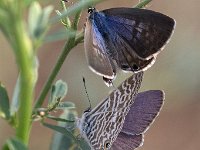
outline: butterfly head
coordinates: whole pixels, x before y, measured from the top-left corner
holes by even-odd
[[[96,11],[96,8],[92,7],[91,7],[89,8],[88,9],[88,13],[91,14]]]
[[[81,118],[77,118],[76,121],[76,125],[80,130],[82,135],[85,131],[86,127],[85,119],[85,115],[88,113],[86,112],[84,112]]]

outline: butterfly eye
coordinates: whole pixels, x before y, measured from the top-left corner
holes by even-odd
[[[93,7],[89,8],[88,9],[88,13],[90,14],[94,12],[95,10],[95,8]]]
[[[105,149],[109,149],[111,146],[110,141],[106,141],[104,145],[104,147]]]
[[[108,87],[113,86],[113,81],[112,83],[113,79],[109,79],[105,77],[103,77],[103,79],[105,83]]]

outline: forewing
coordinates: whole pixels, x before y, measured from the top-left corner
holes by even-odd
[[[87,21],[86,24],[85,33],[84,38],[85,36],[84,42],[85,52],[87,61],[89,66],[91,70],[101,76],[103,76],[109,79],[114,79],[114,78],[116,74],[116,70],[112,60],[110,60],[106,54],[107,53],[103,53],[102,47],[103,49],[103,44],[100,35],[94,28],[94,27],[90,21]]]
[[[127,71],[139,72],[137,71],[144,71],[146,70],[153,65],[156,59],[156,56],[153,56],[147,60],[148,59],[143,59],[137,55],[132,47],[125,41],[123,37],[120,37],[120,35],[115,33],[115,31],[111,31],[113,30],[109,28],[107,29],[110,29],[108,33],[109,34],[111,35],[107,37],[106,43],[108,48],[107,51],[111,58],[113,58],[116,62],[120,69]],[[126,33],[125,29],[122,28],[125,28],[123,24],[121,24],[117,27],[119,30],[122,29]],[[115,28],[116,24],[113,23],[112,27]],[[110,21],[109,24],[111,24]],[[106,34],[105,32],[104,34]],[[131,25],[131,22],[130,23]]]
[[[138,134],[140,134],[146,131],[150,125],[155,119],[155,118],[158,114],[163,104],[164,99],[164,95],[163,91],[157,90],[152,90],[144,92],[138,94],[126,117],[125,120],[122,130],[122,132],[133,135]]]
[[[143,72],[140,72],[136,74],[127,79],[115,90],[110,94],[110,96],[103,101],[98,105],[90,112],[84,113],[82,119],[82,124],[85,126],[82,126],[82,132],[83,132],[86,139],[90,145],[90,146],[96,150],[100,150],[105,149],[108,145],[111,146],[113,142],[114,142],[121,130],[122,129],[125,118],[129,110],[131,105],[134,101],[140,87],[143,75]]]
[[[112,9],[103,10],[102,12],[104,13],[107,20],[108,27],[114,32],[116,32],[124,41],[126,43],[133,49],[129,52],[133,54],[132,50],[133,51],[140,57],[144,59],[148,59],[152,57],[152,55],[156,55],[163,47],[168,41],[174,29],[175,25],[175,20],[167,16],[157,12],[145,9],[129,8],[110,8]]]
[[[111,150],[133,150],[137,148],[143,144],[143,136],[142,134],[138,135],[129,135],[125,133],[121,132],[118,136],[114,143],[113,144]]]

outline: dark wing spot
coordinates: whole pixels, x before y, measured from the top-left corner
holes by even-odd
[[[132,65],[132,70],[135,71],[139,70],[139,67],[135,64]]]
[[[106,148],[104,149],[109,149],[111,146],[110,141],[106,141],[104,147]]]

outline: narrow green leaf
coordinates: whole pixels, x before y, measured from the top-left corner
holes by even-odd
[[[28,22],[29,28],[29,32],[33,40],[33,43],[35,48],[39,46],[42,41],[42,40],[44,37],[44,33],[46,33],[48,27],[48,23],[50,15],[53,9],[53,7],[52,6],[48,6],[42,9],[40,5],[37,1],[36,1],[32,3],[30,8],[29,11]]]
[[[74,103],[70,102],[66,101],[68,102],[60,102],[57,107],[57,109],[66,109],[66,108],[68,109],[71,108],[69,109],[76,108]]]
[[[6,90],[4,86],[0,83],[0,117],[2,117],[8,120],[10,119],[10,111],[9,98]]]
[[[36,1],[32,3],[29,10],[28,22],[29,28],[29,32],[33,39],[35,38],[35,33],[38,27],[38,23],[39,23],[38,21],[42,13],[42,10],[40,4]]]
[[[19,73],[17,80],[17,82],[16,82],[13,95],[10,107],[10,111],[11,119],[9,121],[10,125],[13,125],[11,126],[16,127],[18,122],[17,118],[17,114],[16,114],[19,108],[19,99],[20,83],[20,75]]]
[[[61,80],[58,80],[55,85],[52,86],[50,100],[49,98],[48,105],[48,109],[50,110],[55,109],[61,100],[66,96],[67,92],[67,84]]]
[[[76,138],[74,136],[71,131],[70,131],[65,127],[63,127],[55,125],[50,124],[43,122],[42,124],[46,127],[50,128],[51,129],[64,135],[67,137],[72,138],[76,141]]]
[[[152,1],[153,0],[143,0],[140,2],[135,6],[133,7],[136,8],[142,8],[146,6],[146,5]]]
[[[58,118],[53,116],[47,115],[49,116],[45,116],[48,118],[56,121],[64,122],[68,122],[69,124],[69,122],[74,123],[76,121],[74,120],[67,120],[62,118]]]
[[[71,22],[69,18],[70,17],[64,17],[66,18],[62,18],[61,21],[63,24],[67,29],[71,28]],[[66,11],[67,9],[66,5],[65,7],[65,2],[62,0],[61,0],[61,4],[63,11]],[[60,16],[63,15],[59,12],[60,13],[56,13]]]
[[[55,83],[56,84],[52,86],[51,97],[49,100],[50,104],[51,103],[55,101],[59,98],[62,99],[66,96],[67,92],[67,84],[61,80],[59,80]]]
[[[63,29],[59,31],[53,33],[49,35],[44,38],[44,42],[49,42],[61,40],[65,39],[70,38],[76,35],[77,31],[70,29],[66,29],[68,28],[64,29]]]
[[[51,23],[55,23],[59,21],[61,19],[67,16],[69,16],[80,11],[81,10],[87,8],[88,6],[92,6],[104,0],[82,0],[76,3],[72,6],[70,7],[65,11],[61,12],[62,15],[61,16],[57,16],[51,19],[50,22]]]
[[[57,132],[55,133],[54,134],[50,148],[52,150],[60,150],[73,149],[77,150],[80,149],[79,146],[79,139],[75,139],[74,141],[74,138],[69,136],[70,137],[67,137],[60,133]],[[77,112],[73,110],[74,111],[70,110],[64,110],[63,114],[61,114],[60,118],[64,118],[68,120],[75,120],[75,119],[77,116]],[[58,124],[60,126],[67,128],[67,129],[71,129],[71,133],[72,133],[74,137],[76,133],[75,131],[77,130],[74,130],[76,127],[75,123],[69,122],[63,122],[59,121]]]
[[[50,5],[50,6],[45,7],[43,10],[42,15],[40,21],[41,19],[41,25],[44,29],[48,24],[49,18],[51,13],[53,10],[53,6]]]
[[[28,150],[28,148],[19,140],[15,138],[12,138],[8,140],[7,140],[6,144],[7,142],[7,148],[8,146],[9,150]]]
[[[62,21],[67,29],[71,28],[71,22],[69,18],[70,17],[66,17],[62,19]],[[63,11],[67,11],[67,7],[65,6],[65,2],[62,0],[61,1],[61,5],[63,9]]]
[[[75,15],[73,23],[73,29],[76,30],[77,30],[79,21],[82,13],[82,10],[78,11]]]
[[[15,116],[13,115],[18,111],[19,107],[19,98],[20,84],[20,73],[19,75],[15,86],[13,95],[11,104],[10,113],[11,111],[11,116]]]
[[[84,139],[85,138],[81,138],[79,141],[80,149],[83,150],[90,150],[91,149],[89,145]]]

